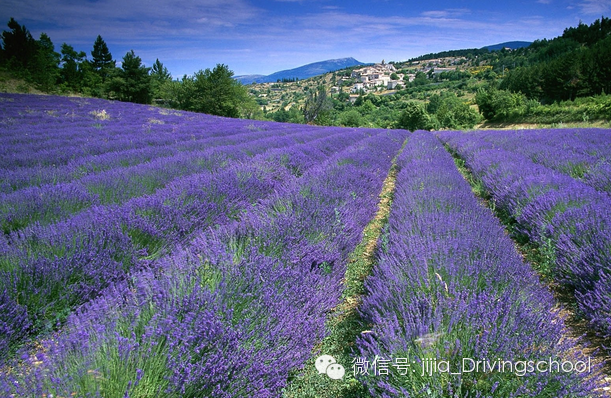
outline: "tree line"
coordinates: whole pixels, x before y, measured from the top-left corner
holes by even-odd
[[[233,78],[233,73],[226,65],[218,64],[212,69],[201,70],[190,76],[185,75],[182,79],[173,79],[167,68],[157,59],[151,67],[146,67],[132,49],[126,53],[119,68],[105,41],[98,34],[90,54],[91,58],[83,51],[76,51],[73,46],[66,43],[61,44],[60,54],[56,52],[50,37],[43,32],[36,41],[26,27],[11,18],[8,23],[8,29],[1,33],[0,66],[12,75],[34,85],[44,92],[69,93],[76,93],[94,97],[146,104],[156,102],[169,107],[231,117],[252,117],[259,109],[244,87]]]

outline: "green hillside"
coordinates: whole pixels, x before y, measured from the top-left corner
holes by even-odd
[[[56,52],[50,37],[44,34],[36,41],[26,28],[12,19],[3,33],[0,51],[0,90],[24,92],[34,91],[67,95],[83,95],[131,102],[152,103],[166,107],[233,117],[340,126],[421,129],[468,129],[485,126],[501,127],[522,124],[547,126],[572,125],[607,125],[611,117],[611,63],[611,21],[604,17],[589,25],[581,24],[566,29],[562,35],[550,40],[537,40],[527,47],[493,50],[487,48],[455,50],[425,55],[406,61],[356,66],[302,80],[286,79],[273,83],[243,85],[235,81],[228,66],[219,63],[214,70],[205,69],[175,80],[159,60],[151,67],[146,67],[132,51],[124,55],[120,69],[100,35],[94,42],[90,60],[84,52],[77,52],[65,42],[61,47],[61,54]]]

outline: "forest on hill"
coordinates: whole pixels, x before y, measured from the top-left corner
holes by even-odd
[[[527,47],[501,50],[477,49],[456,50],[426,55],[403,62],[390,62],[396,72],[388,72],[389,78],[401,77],[400,84],[390,88],[384,85],[363,87],[358,75],[352,73],[357,66],[303,80],[288,80],[271,83],[244,85],[238,83],[227,65],[219,64],[213,69],[200,70],[192,75],[174,78],[159,60],[148,68],[132,50],[124,55],[119,68],[101,35],[97,37],[89,56],[83,51],[78,52],[69,44],[63,43],[58,54],[49,36],[43,33],[37,41],[26,28],[12,18],[1,35],[0,60],[0,90],[28,92],[33,88],[44,93],[79,95],[141,103],[152,103],[164,107],[234,117],[339,126],[419,129],[470,129],[482,123],[532,123],[553,124],[575,122],[609,121],[611,117],[611,63],[611,21],[603,16],[592,24],[566,28],[560,37],[538,40]],[[15,80],[22,82],[11,88],[8,82]]]

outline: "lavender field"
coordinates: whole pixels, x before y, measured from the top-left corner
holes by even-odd
[[[611,336],[611,130],[557,130],[510,132],[440,132],[324,127],[233,119],[97,99],[0,94],[0,397],[280,397],[290,392],[302,396],[329,396],[324,383],[360,384],[369,396],[450,397],[597,397],[605,390],[598,363],[584,371],[544,372],[425,372],[424,358],[446,361],[457,369],[464,358],[502,359],[513,363],[554,359],[587,364],[582,342],[570,338],[559,308],[571,304],[603,340]],[[387,225],[379,237],[372,274],[365,279],[358,309],[365,331],[343,342],[355,360],[345,364],[345,380],[322,380],[320,385],[297,387],[306,364],[320,354],[320,342],[331,333],[328,321],[334,309],[345,299],[344,284],[355,251],[379,208],[379,194],[391,176],[396,186]],[[573,303],[558,303],[540,274],[517,251],[512,237],[528,241],[547,255],[545,276],[570,290]],[[462,162],[487,193],[496,213],[478,200],[454,162]],[[386,364],[386,373],[364,368],[365,360]],[[512,220],[511,226],[500,223],[498,210]],[[399,358],[415,360],[409,373]]]

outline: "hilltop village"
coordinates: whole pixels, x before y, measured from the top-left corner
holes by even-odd
[[[425,62],[416,61],[409,63],[409,67],[414,68],[412,73],[404,73],[406,69],[397,69],[394,64],[389,64],[384,61],[352,71],[350,78],[356,80],[350,91],[353,93],[366,93],[371,91],[390,90],[401,89],[406,83],[413,82],[418,71],[425,73],[438,74],[444,72],[457,70],[457,66],[467,59],[464,57],[448,57],[428,60]],[[338,86],[331,87],[333,93],[339,91]],[[348,80],[348,78],[339,79],[340,83]]]
[[[359,96],[371,93],[378,95],[388,95],[405,88],[416,79],[419,74],[429,77],[443,73],[466,69],[469,65],[465,57],[446,57],[425,60],[400,63],[388,63],[383,60],[379,63],[362,67],[334,72],[312,78],[298,81],[269,83],[255,83],[248,85],[251,94],[255,96],[262,109],[268,112],[272,112],[281,108],[287,110],[296,105],[301,105],[308,91],[320,84],[324,84],[332,95],[344,94],[351,103],[355,103]]]
[[[358,69],[352,72],[350,77],[359,81],[351,88],[351,92],[359,92],[362,90],[366,90],[381,86],[386,86],[386,88],[390,90],[395,89],[398,85],[402,83],[405,76],[403,73],[397,73],[397,70],[393,64],[387,64],[383,59],[382,62],[374,65]],[[409,79],[413,80],[416,75],[410,75]]]

